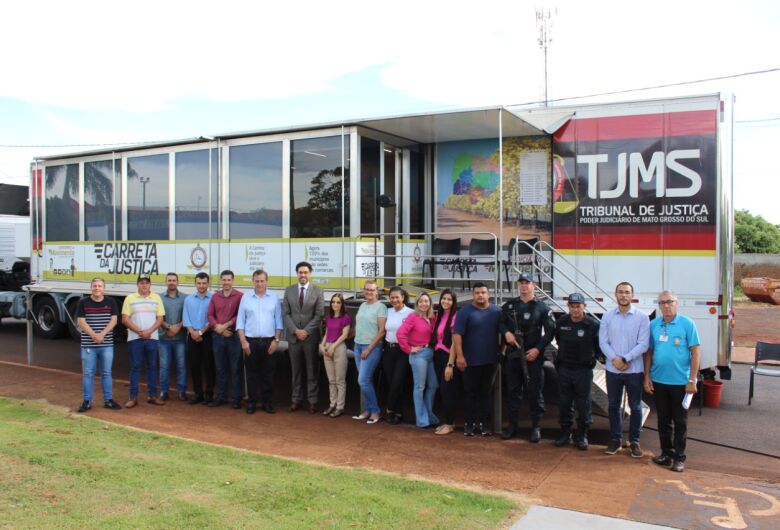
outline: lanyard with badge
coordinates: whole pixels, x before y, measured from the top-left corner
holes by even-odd
[[[667,332],[666,325],[665,323],[661,325],[661,333],[658,340],[664,343],[668,342],[669,338]]]

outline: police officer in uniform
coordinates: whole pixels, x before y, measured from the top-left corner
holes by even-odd
[[[572,293],[568,298],[568,314],[561,315],[556,324],[555,334],[558,350],[555,365],[559,375],[560,405],[559,421],[561,428],[561,435],[555,442],[555,446],[562,447],[574,441],[577,448],[584,451],[588,449],[587,431],[592,423],[591,406],[591,387],[596,359],[601,356],[599,344],[599,321],[590,315],[585,314],[585,299],[581,293]],[[573,440],[571,430],[574,419],[574,408],[577,412],[577,430]]]
[[[523,391],[526,386],[526,366],[528,379],[527,387],[532,427],[530,441],[537,444],[541,438],[539,423],[545,409],[543,394],[544,380],[544,350],[552,341],[555,324],[552,313],[548,306],[534,297],[535,285],[530,275],[522,272],[518,277],[519,297],[505,303],[502,308],[508,330],[504,337],[507,344],[506,360],[504,366],[509,424],[501,434],[501,439],[508,440],[517,435],[519,415]]]

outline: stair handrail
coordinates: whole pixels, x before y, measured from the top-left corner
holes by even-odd
[[[549,243],[542,240],[537,241],[535,245],[531,245],[526,241],[522,240],[518,233],[516,245],[523,245],[530,249],[532,257],[531,264],[535,276],[541,280],[546,277],[553,286],[556,282],[552,275],[553,271],[567,280],[586,297],[591,299],[605,313],[609,309],[601,303],[593,293],[579,282],[575,280],[543,252],[548,252],[557,259],[563,261],[573,270],[577,271],[580,275],[584,279],[607,299],[614,303],[617,303],[613,296],[602,288],[591,278],[577,267]],[[548,293],[539,285],[543,298],[562,310],[565,309]],[[513,267],[516,272],[520,272],[516,258],[521,254],[515,253]],[[591,310],[586,311],[592,314]]]

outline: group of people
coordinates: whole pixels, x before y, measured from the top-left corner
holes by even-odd
[[[363,407],[352,419],[375,425],[383,416],[375,387],[375,371],[381,365],[387,387],[384,418],[391,425],[402,423],[410,371],[416,426],[443,435],[453,433],[457,408],[462,399],[465,436],[492,436],[492,392],[499,362],[505,378],[508,422],[500,437],[507,440],[517,436],[522,398],[527,395],[531,424],[530,442],[541,441],[540,422],[545,410],[543,391],[545,351],[554,339],[558,347],[553,361],[558,374],[561,432],[554,445],[588,450],[587,433],[592,423],[591,388],[596,360],[605,362],[611,439],[605,453],[614,455],[623,448],[622,402],[624,390],[631,411],[627,442],[631,457],[641,458],[642,392],[655,396],[662,453],[652,460],[675,471],[684,471],[687,410],[685,395],[695,393],[700,360],[699,341],[694,322],[677,312],[677,298],[670,290],[659,293],[660,316],[652,320],[632,305],[634,287],[626,281],[617,285],[615,294],[618,305],[599,320],[586,312],[586,299],[581,293],[572,293],[567,300],[568,312],[555,319],[551,308],[536,298],[533,278],[522,272],[518,278],[518,296],[500,307],[491,303],[488,287],[479,281],[473,285],[471,302],[459,308],[456,294],[447,288],[441,292],[436,306],[428,293],[419,293],[411,309],[408,294],[400,287],[389,288],[390,307],[380,300],[377,282],[369,279],[363,289],[364,299],[353,320],[346,311],[344,296],[335,293],[325,307],[322,289],[311,282],[312,266],[306,262],[296,264],[297,282],[286,288],[282,300],[268,290],[268,273],[258,269],[252,276],[253,290],[245,294],[233,288],[234,274],[227,269],[220,274],[221,289],[211,294],[208,274],[201,272],[195,276],[196,292],[186,297],[178,290],[178,275],[168,273],[163,296],[152,293],[149,275],[138,276],[137,291],[126,298],[121,311],[122,324],[127,328],[130,363],[130,392],[125,408],[138,406],[141,365],[146,363],[148,403],[162,406],[169,398],[170,368],[175,361],[177,399],[214,407],[230,404],[240,410],[245,390],[247,413],[275,413],[272,394],[277,349],[283,336],[287,341],[292,373],[291,413],[305,407],[311,414],[318,413],[320,355],[329,381],[329,405],[321,413],[336,419],[346,411],[347,341],[354,338],[354,357]],[[113,331],[121,313],[112,298],[104,295],[105,282],[97,277],[91,282],[91,295],[80,300],[77,313],[82,340],[83,402],[78,410],[83,413],[92,407],[94,375],[99,358],[105,408],[120,409],[112,394]],[[186,378],[188,357],[194,395],[188,399]],[[438,415],[433,408],[437,390],[440,396]]]

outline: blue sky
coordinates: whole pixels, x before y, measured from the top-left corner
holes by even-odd
[[[542,54],[538,46],[534,7],[552,9],[552,39],[548,62],[549,96],[554,99],[780,68],[780,3],[766,0],[723,1],[585,2],[409,1],[380,4],[348,0],[325,3],[306,0],[284,5],[231,1],[154,2],[141,0],[128,4],[90,1],[60,2],[33,0],[5,5],[0,45],[0,182],[27,183],[29,161],[35,156],[88,149],[86,145],[172,139],[235,131],[454,108],[538,101],[544,94]],[[735,96],[735,204],[779,224],[780,165],[771,159],[780,140],[780,72],[597,98],[591,101],[637,99],[731,91]]]

